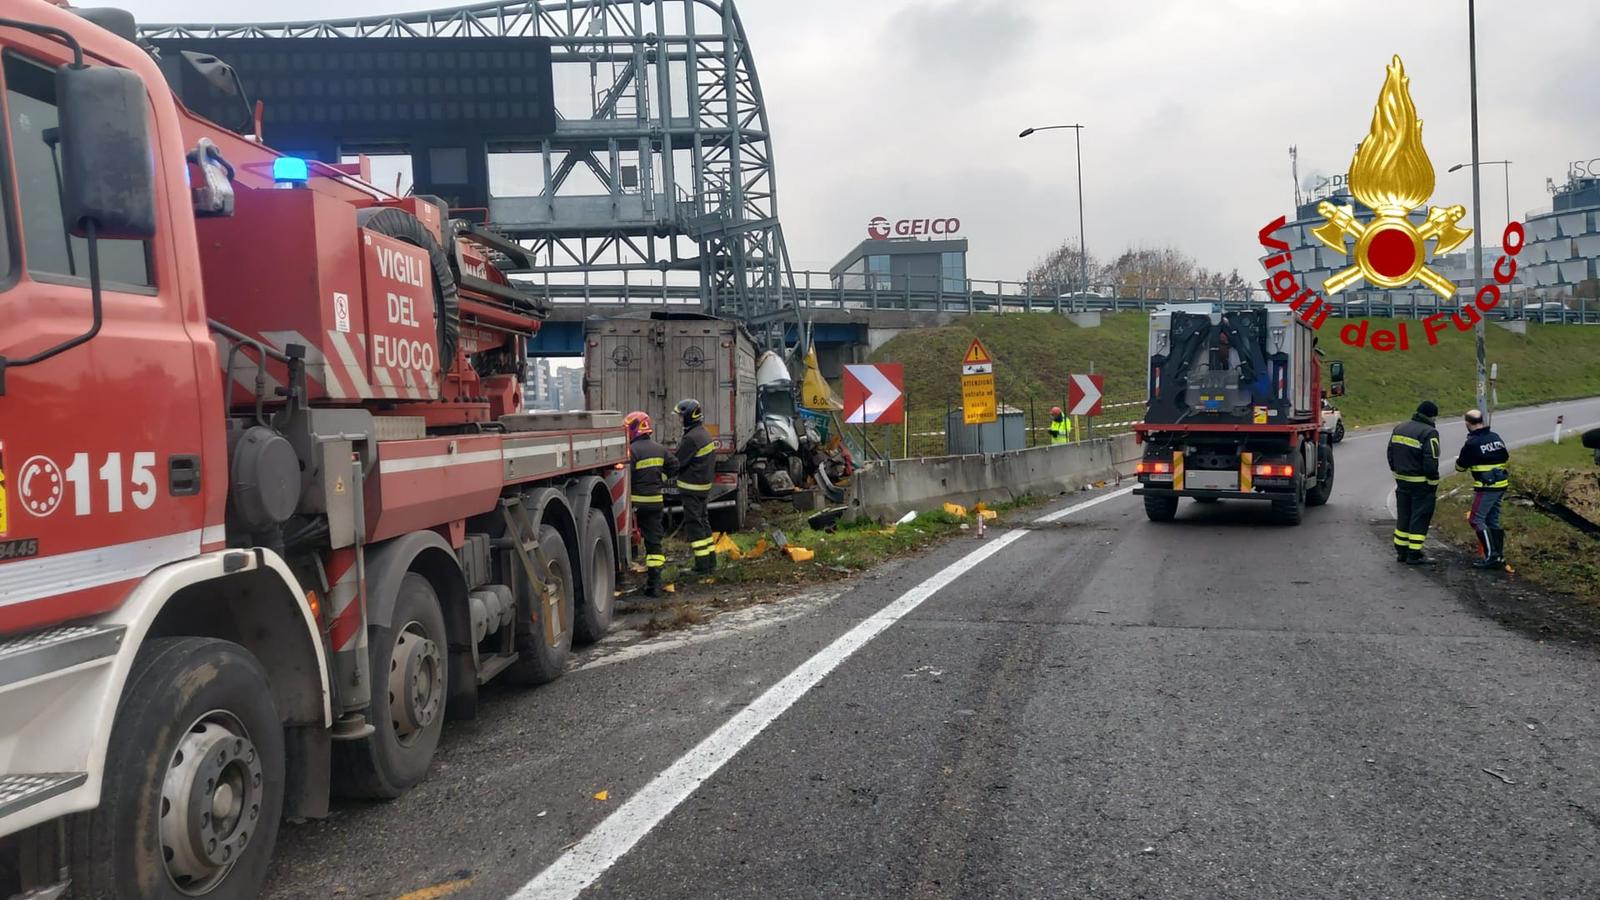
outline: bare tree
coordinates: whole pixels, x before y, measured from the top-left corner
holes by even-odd
[[[1103,265],[1090,253],[1087,258],[1087,266],[1082,265],[1082,258],[1077,240],[1067,240],[1049,253],[1029,270],[1026,277],[1032,296],[1060,296],[1075,292],[1092,290],[1089,286],[1082,284],[1083,274],[1086,267],[1090,285],[1101,283],[1104,279]]]
[[[1174,248],[1129,248],[1106,268],[1106,280],[1115,285],[1119,296],[1145,296],[1155,299],[1171,299],[1189,296],[1200,272],[1191,258]]]

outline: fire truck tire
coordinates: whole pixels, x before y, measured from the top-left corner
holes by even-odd
[[[368,638],[373,686],[369,718],[376,731],[365,739],[334,743],[335,783],[341,795],[371,799],[395,799],[424,778],[441,736],[448,688],[448,639],[436,591],[424,576],[408,571],[401,580],[389,624],[369,626]]]
[[[100,807],[73,819],[69,837],[73,897],[214,898],[252,898],[260,895],[275,842],[285,791],[283,727],[264,668],[248,650],[234,643],[212,638],[180,637],[149,640],[132,663],[108,747]]]
[[[542,552],[551,567],[551,574],[560,592],[560,631],[553,645],[548,639],[543,615],[537,617],[531,634],[519,637],[520,659],[506,670],[506,677],[512,683],[522,685],[540,685],[553,681],[563,673],[569,656],[572,641],[575,599],[573,573],[570,560],[560,532],[552,525],[540,524],[540,544]]]
[[[576,605],[574,639],[580,643],[593,643],[604,637],[611,627],[615,605],[616,565],[615,553],[605,514],[592,508],[588,511],[584,537],[584,601]]]
[[[1331,497],[1335,478],[1334,458],[1331,447],[1331,443],[1319,445],[1319,453],[1322,457],[1319,470],[1319,481],[1316,487],[1306,492],[1306,506],[1321,506],[1326,504]]]
[[[1175,496],[1155,496],[1147,495],[1143,497],[1145,510],[1148,520],[1155,522],[1169,522],[1174,519],[1179,505],[1179,498]]]
[[[1290,497],[1282,499],[1274,499],[1272,505],[1273,516],[1282,525],[1295,526],[1301,524],[1307,500],[1307,492],[1304,486],[1304,477],[1302,473],[1296,473],[1292,493]]]

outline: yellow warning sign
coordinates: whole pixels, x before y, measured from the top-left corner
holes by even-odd
[[[963,365],[992,364],[993,359],[979,339],[975,337],[972,341],[963,360]]]
[[[964,423],[969,425],[992,423],[997,420],[997,404],[994,374],[962,375],[962,398]]]

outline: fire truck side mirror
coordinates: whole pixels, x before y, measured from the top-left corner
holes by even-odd
[[[150,110],[143,81],[131,70],[102,66],[80,68],[62,66],[56,72],[56,95],[58,100],[63,214],[71,233],[85,237],[92,228],[95,238],[142,240],[155,235],[155,151],[149,128]]]
[[[1329,363],[1330,381],[1330,389],[1329,393],[1333,396],[1345,396],[1344,370],[1342,361],[1334,360]]]

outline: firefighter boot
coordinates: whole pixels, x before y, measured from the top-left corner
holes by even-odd
[[[1492,530],[1485,528],[1477,531],[1478,540],[1482,556],[1471,564],[1474,569],[1495,569],[1501,564],[1495,560],[1498,553],[1498,547]]]
[[[1496,566],[1503,566],[1506,564],[1505,553],[1505,533],[1503,529],[1498,528],[1494,528],[1489,530],[1493,541],[1494,551],[1493,560]]]
[[[1405,562],[1410,565],[1423,565],[1428,564],[1432,561],[1420,550],[1416,549],[1408,549]]]
[[[663,595],[662,575],[660,567],[652,567],[647,570],[647,576],[644,592],[647,597],[658,598]]]
[[[695,572],[698,574],[709,575],[715,571],[717,558],[715,553],[709,553],[702,556],[697,556],[695,562]]]
[[[1406,563],[1409,558],[1409,550],[1405,547],[1397,545],[1396,548],[1396,556],[1397,562]]]

